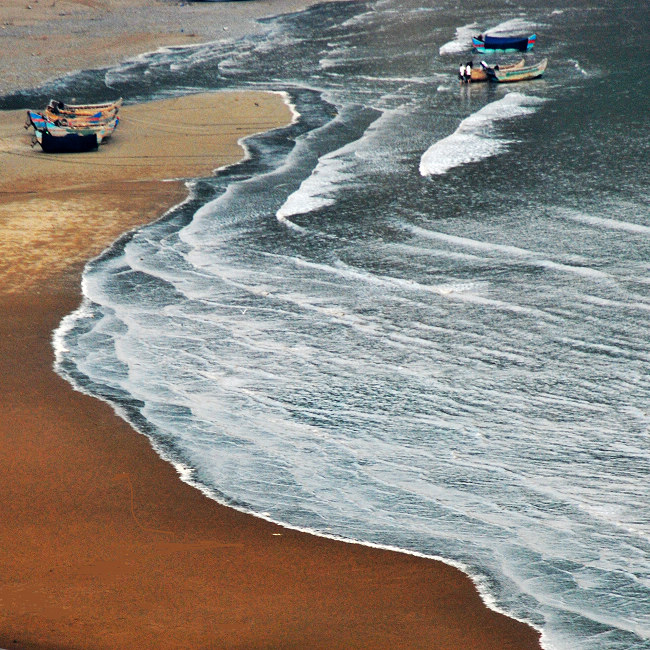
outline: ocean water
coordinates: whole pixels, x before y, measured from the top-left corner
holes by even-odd
[[[265,32],[255,38],[160,50],[109,69],[79,73],[31,91],[1,98],[3,108],[31,106],[65,93],[90,101],[122,95],[128,102],[217,89],[266,89],[282,92],[297,114],[294,124],[247,140],[247,159],[210,177],[192,181],[190,198],[152,225],[127,234],[85,268],[82,307],[63,321],[54,338],[58,371],[76,387],[111,402],[187,480],[221,502],[300,529],[445,559],[471,574],[488,605],[537,627],[548,650],[650,649],[650,252],[648,79],[639,72],[649,5],[622,0],[607,3],[506,1],[460,4],[446,0],[429,7],[411,0],[327,4],[265,21]],[[539,41],[529,59],[550,58],[546,76],[516,85],[458,84],[457,63],[470,59],[470,35],[486,30],[508,33],[536,31]]]

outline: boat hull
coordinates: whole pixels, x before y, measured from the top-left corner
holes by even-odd
[[[89,135],[95,135],[100,144],[111,136],[113,132],[119,123],[119,118],[116,114],[107,121],[102,121],[95,123],[91,121],[77,122],[75,126],[65,125],[61,125],[53,122],[39,112],[28,110],[25,128],[33,127],[35,131],[48,132],[53,136],[59,137],[66,134]]]
[[[489,81],[491,77],[489,75],[487,70],[482,67],[473,67],[471,74],[471,81],[472,83]],[[525,60],[521,58],[521,60],[513,64],[506,65],[501,67],[502,70],[507,70],[521,68],[525,67]]]
[[[86,134],[70,133],[62,135],[53,135],[46,131],[36,131],[36,139],[45,153],[77,153],[90,151],[98,149],[99,144],[98,139],[96,134]]]
[[[92,115],[99,112],[104,113],[117,113],[123,102],[121,96],[119,99],[108,102],[92,104],[68,104],[56,99],[51,99],[46,108],[59,115],[70,116]]]
[[[493,69],[489,72],[490,80],[500,83],[507,83],[525,81],[535,79],[542,76],[546,69],[548,60],[544,59],[535,65],[514,69]]]
[[[86,121],[93,123],[106,122],[114,118],[117,114],[122,104],[122,97],[118,100],[101,104],[95,104],[77,105],[67,104],[55,99],[50,100],[43,113],[46,118],[53,122],[67,122],[72,125],[75,122],[82,123]]]
[[[504,53],[529,51],[534,47],[536,40],[536,33],[525,37],[495,37],[485,36],[484,38],[472,37],[472,43],[475,50],[481,53],[492,52]]]

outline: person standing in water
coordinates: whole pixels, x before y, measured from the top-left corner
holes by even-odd
[[[471,81],[472,67],[472,62],[470,61],[466,63],[465,72],[465,77],[466,83],[470,83]]]

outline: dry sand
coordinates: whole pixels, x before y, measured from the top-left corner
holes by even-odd
[[[220,506],[180,481],[174,469],[155,454],[146,438],[137,434],[104,403],[76,392],[52,371],[51,333],[63,316],[79,305],[81,267],[123,232],[157,218],[187,195],[184,183],[161,180],[203,175],[243,154],[236,142],[242,135],[288,122],[289,111],[278,94],[229,93],[181,98],[157,104],[163,123],[172,126],[158,133],[144,132],[147,106],[124,106],[122,123],[109,143],[88,154],[52,156],[30,147],[22,112],[0,112],[0,451],[0,648],[386,648],[513,649],[540,648],[536,631],[486,608],[466,575],[442,563],[296,533]],[[173,41],[168,30],[143,29],[138,35],[122,22],[123,37],[110,55],[96,43],[114,36],[89,32],[99,26],[86,16],[130,10],[151,13],[141,0],[45,1],[13,11],[14,3],[1,0],[2,18],[12,29],[37,29],[29,20],[37,6],[79,13],[60,17],[85,30],[84,42],[96,56],[113,57]],[[236,13],[252,3],[190,5],[192,11]],[[66,40],[47,36],[48,48],[56,62],[65,54]],[[11,86],[29,85],[41,71],[18,76]],[[76,67],[90,67],[98,61],[85,50]],[[206,111],[225,117],[206,126],[202,121]],[[154,10],[177,7],[161,1]],[[259,12],[279,5],[261,2]],[[57,75],[67,67],[46,68]]]
[[[35,86],[50,78],[61,76],[76,70],[105,67],[163,46],[195,44],[239,37],[259,30],[257,18],[300,10],[315,3],[311,0],[257,0],[233,2],[187,2],[183,0],[0,0],[0,93]]]

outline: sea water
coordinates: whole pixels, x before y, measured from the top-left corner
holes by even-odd
[[[109,69],[80,73],[35,90],[3,98],[3,107],[24,107],[67,93],[90,102],[121,95],[129,102],[218,89],[266,89],[282,92],[298,117],[292,125],[246,140],[247,159],[212,176],[191,182],[191,198],[148,227],[127,234],[85,268],[82,307],[64,320],[55,336],[58,371],[80,389],[112,403],[192,483],[219,501],[299,529],[445,559],[469,572],[489,605],[540,628],[546,649],[650,649],[650,377],[650,211],[648,207],[648,81],[638,68],[649,5],[616,0],[599,7],[563,0],[459,4],[387,0],[326,5],[264,21],[265,33],[247,39],[160,50]],[[471,35],[487,31],[539,34],[531,59],[550,58],[544,78],[516,85],[458,84],[457,65],[471,58]]]

